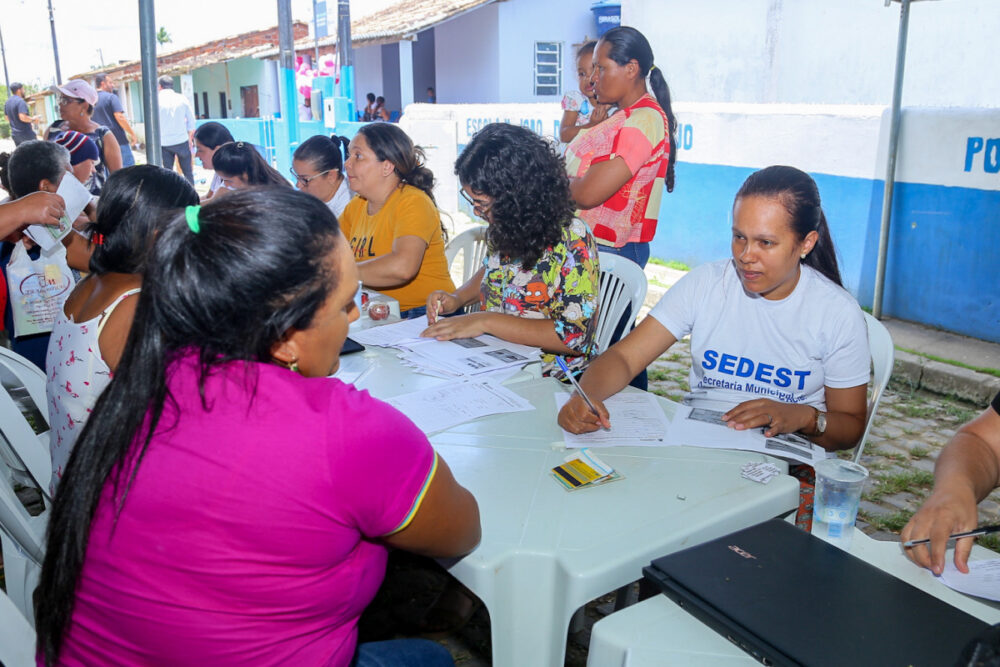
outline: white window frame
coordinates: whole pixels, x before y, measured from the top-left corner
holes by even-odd
[[[557,97],[560,93],[562,84],[563,56],[563,46],[561,42],[554,41],[534,42],[534,58],[533,95],[540,97]],[[548,56],[554,53],[556,57],[555,63],[541,60],[540,56]],[[554,65],[556,72],[540,71],[540,67],[550,68]],[[551,92],[539,92],[540,89],[551,89]],[[551,77],[555,77],[552,83],[547,81]],[[546,82],[542,82],[541,78],[545,76]],[[550,48],[543,48],[555,46],[554,50]]]

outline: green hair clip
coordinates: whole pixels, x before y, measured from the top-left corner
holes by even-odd
[[[200,205],[186,206],[185,213],[187,224],[191,231],[196,234],[200,232],[200,224],[199,219]]]

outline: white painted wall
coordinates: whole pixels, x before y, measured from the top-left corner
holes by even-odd
[[[355,73],[355,105],[357,110],[362,113],[367,103],[366,94],[371,91],[377,96],[382,94],[382,63],[381,46],[369,46],[353,50]]]
[[[457,178],[454,174],[454,161],[479,129],[491,122],[505,122],[526,127],[547,138],[557,142],[559,120],[562,114],[559,103],[509,104],[438,104],[416,104],[407,106],[399,124],[417,145],[423,147],[428,159],[428,165],[436,176],[435,198],[439,208],[450,213],[458,211],[463,203],[459,198]]]
[[[437,70],[437,92],[439,104],[486,102],[496,102],[499,98],[499,77],[501,57],[501,45],[498,33],[498,4],[491,4],[474,11],[458,16],[435,27],[435,59]]]
[[[502,43],[499,85],[499,101],[506,103],[543,102],[560,102],[564,91],[577,88],[575,59],[576,45],[596,35],[596,24],[590,9],[591,1],[577,0],[549,0],[542,2],[527,0],[516,0],[499,4],[499,29]],[[556,96],[535,96],[534,91],[534,60],[535,42],[560,42],[562,46],[562,83]]]
[[[675,99],[703,102],[842,104],[890,104],[899,17],[899,2],[886,8],[881,0],[644,0],[623,0],[622,23],[640,28],[651,43],[657,65],[663,68]],[[1000,105],[1000,78],[994,73],[1000,25],[1000,3],[995,0],[942,0],[934,2],[914,2],[911,6],[903,104],[909,106],[935,106],[994,107]]]
[[[1000,109],[913,108],[903,110],[896,176],[897,181],[931,184],[1000,192]],[[878,153],[880,176],[885,172],[887,142],[883,142]],[[882,125],[882,135],[888,137],[889,116],[886,112]],[[996,254],[996,249],[992,247],[987,251]]]
[[[775,164],[792,165],[809,172],[868,179],[883,176],[877,169],[877,159],[881,138],[880,129],[885,106],[809,105],[766,105],[678,102],[673,106],[678,122],[678,162],[743,167],[756,169]]]

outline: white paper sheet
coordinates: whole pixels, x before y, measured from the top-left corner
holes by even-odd
[[[961,573],[955,566],[949,551],[945,569],[939,579],[943,583],[953,589],[962,593],[1000,602],[1000,558],[978,561],[970,561],[968,565],[970,570],[968,574]]]
[[[493,381],[468,381],[442,385],[391,398],[386,401],[405,414],[424,432],[429,434],[487,415],[535,410],[534,406],[525,399]]]
[[[425,316],[368,328],[350,334],[353,339],[362,344],[383,347],[393,347],[403,342],[419,339],[419,334],[427,328],[427,320]]]
[[[56,193],[61,196],[65,203],[65,213],[58,226],[46,225],[30,225],[25,231],[29,237],[45,250],[49,249],[59,242],[72,230],[72,224],[91,200],[92,194],[71,174],[67,173],[62,179]]]
[[[608,411],[612,429],[577,435],[563,430],[565,446],[572,448],[585,447],[636,446],[663,446],[669,444],[664,439],[670,423],[655,395],[647,393],[620,392],[604,401],[604,405]],[[560,392],[555,394],[556,408],[557,412],[569,399],[571,392]]]
[[[428,326],[426,316],[387,325],[351,332],[352,337],[361,344],[401,349],[400,362],[418,372],[436,377],[451,378],[491,374],[508,369],[519,369],[528,364],[541,361],[541,351],[537,348],[504,341],[488,334],[472,338],[444,341],[418,337]]]
[[[329,377],[338,379],[345,383],[356,385],[367,377],[375,368],[377,364],[375,362],[361,356],[349,357],[342,358],[337,372]]]
[[[721,421],[722,411],[683,405],[678,407],[667,433],[667,444],[755,451],[777,457],[807,463],[815,463],[827,457],[825,450],[802,437],[792,434],[785,434],[771,438],[765,438],[761,430],[756,428],[740,431],[730,428]]]

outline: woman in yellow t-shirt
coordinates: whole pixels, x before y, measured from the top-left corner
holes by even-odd
[[[444,252],[445,235],[432,193],[434,178],[432,173],[423,163],[423,153],[397,125],[375,123],[362,127],[350,143],[345,169],[351,190],[356,194],[340,217],[341,228],[349,242],[364,285],[397,299],[404,317],[417,317],[425,314],[428,295],[435,290],[455,291]]]

